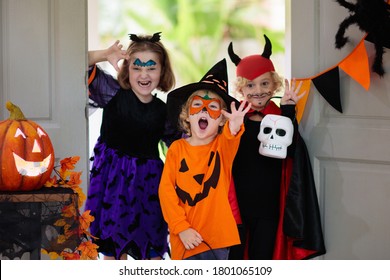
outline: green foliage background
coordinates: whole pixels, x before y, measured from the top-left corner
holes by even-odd
[[[173,64],[179,80],[179,85],[197,81],[218,61],[225,57],[230,62],[227,52],[227,46],[231,41],[236,42],[241,40],[256,39],[262,47],[264,43],[263,33],[272,39],[273,55],[284,52],[284,30],[274,30],[269,23],[266,24],[261,20],[267,18],[267,14],[275,3],[282,1],[270,0],[143,0],[139,1],[119,0],[99,0],[101,22],[99,28],[101,42],[106,46],[111,45],[116,39],[127,38],[121,40],[126,47],[129,33],[142,33],[151,34],[161,31],[163,42],[170,52]],[[262,54],[262,48],[257,52]]]

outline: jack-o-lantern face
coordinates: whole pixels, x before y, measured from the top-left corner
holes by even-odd
[[[210,176],[204,181],[205,174],[199,174],[195,175],[191,178],[188,178],[188,180],[195,180],[202,188],[202,192],[197,193],[193,198],[189,193],[185,191],[177,184],[175,189],[178,196],[183,203],[187,203],[191,206],[195,206],[198,202],[202,200],[208,196],[211,188],[216,188],[219,180],[221,169],[220,155],[217,151],[215,155],[213,152],[210,156],[208,167],[212,165],[211,164],[214,160],[214,167],[212,171]],[[181,162],[181,166],[179,172],[185,173],[185,172],[189,171],[189,166],[184,158]]]
[[[5,191],[22,191],[35,190],[41,188],[50,176],[54,166],[54,153],[53,146],[50,139],[45,131],[39,125],[32,121],[24,119],[10,119],[0,122],[0,143],[1,147],[0,154],[0,190]],[[12,105],[7,104],[7,108]]]

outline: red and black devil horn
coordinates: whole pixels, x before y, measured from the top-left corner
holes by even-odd
[[[262,56],[268,59],[269,59],[272,53],[272,45],[268,37],[264,34],[264,37],[266,42]]]
[[[233,50],[233,46],[232,41],[229,45],[228,49],[228,53],[230,58],[233,63],[237,66],[241,60],[241,58],[237,55],[235,54]]]
[[[271,42],[268,37],[264,34],[265,41],[266,41],[265,45],[264,50],[261,56],[265,58],[270,59],[270,57],[272,53],[272,46]],[[241,59],[239,56],[235,54],[233,50],[233,46],[232,41],[229,45],[228,49],[228,53],[231,60],[236,66],[240,63]]]

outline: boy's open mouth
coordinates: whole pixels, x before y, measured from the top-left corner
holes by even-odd
[[[204,130],[205,129],[206,129],[208,125],[208,121],[207,118],[201,117],[203,118],[200,118],[198,122],[200,129]]]

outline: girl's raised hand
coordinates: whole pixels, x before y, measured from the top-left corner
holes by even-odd
[[[298,94],[302,86],[303,82],[301,80],[297,87],[295,77],[292,81],[291,87],[290,89],[289,82],[286,78],[285,81],[285,92],[282,98],[281,99],[281,105],[294,104],[294,105],[298,103],[298,102],[306,93],[306,91],[299,95]]]
[[[123,59],[127,59],[129,58],[126,52],[126,50],[122,50],[123,46],[118,39],[117,41],[107,49],[107,61],[114,67],[116,71],[120,71],[119,70],[118,62]]]

